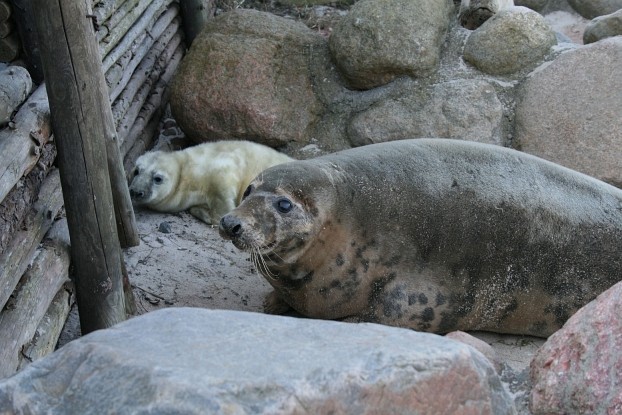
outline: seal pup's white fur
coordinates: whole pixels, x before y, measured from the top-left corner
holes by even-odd
[[[132,174],[133,178],[129,187],[131,197],[135,205],[144,206],[161,212],[176,212],[187,210],[201,220],[209,224],[217,224],[221,217],[238,205],[247,186],[260,172],[269,167],[293,160],[286,155],[266,146],[248,141],[217,141],[198,145],[174,152],[153,151],[144,154],[137,159]]]

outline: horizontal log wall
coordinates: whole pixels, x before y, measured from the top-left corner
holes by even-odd
[[[20,67],[8,67],[0,75],[16,80],[5,86],[7,101],[0,103],[0,340],[0,378],[7,376],[53,350],[74,298],[69,276],[68,240],[59,237],[58,227],[66,230],[66,221],[61,220],[63,203],[58,170],[52,166],[56,154],[45,87],[42,83],[33,90],[32,82]],[[109,92],[118,142],[126,171],[130,169],[135,159],[152,145],[163,110],[168,102],[168,86],[185,52],[183,29],[178,2],[171,0],[94,0],[91,11],[102,58],[102,66]],[[4,21],[2,13],[10,15],[9,2],[0,0],[0,24]],[[28,15],[27,8],[19,5],[29,2],[15,1],[23,15]]]

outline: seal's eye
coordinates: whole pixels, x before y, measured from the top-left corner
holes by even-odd
[[[244,192],[242,198],[242,200],[246,198],[251,192],[252,191],[252,187],[253,186],[249,185]]]
[[[155,184],[162,184],[162,183],[164,180],[162,176],[158,175],[157,175],[153,177],[153,180]]]
[[[139,169],[140,168],[136,167],[133,172],[134,177],[138,176],[139,174]]]
[[[292,210],[293,206],[292,202],[285,198],[283,198],[276,201],[275,204],[276,209],[281,213],[286,213]]]

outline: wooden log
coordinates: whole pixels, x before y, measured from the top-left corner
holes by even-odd
[[[25,101],[32,89],[32,80],[30,74],[25,68],[18,66],[10,66],[0,71],[0,128],[9,122],[12,114],[17,107]]]
[[[127,0],[104,0],[100,1],[93,5],[93,13],[97,18],[98,23],[101,25],[111,17],[114,12]]]
[[[63,204],[63,198],[58,170],[54,169],[49,174],[41,187],[38,198],[24,220],[27,225],[24,229],[18,231],[0,257],[0,309],[4,307],[15,288],[20,278],[24,273],[32,259],[35,251],[40,242],[54,221]]]
[[[168,85],[178,66],[183,56],[185,48],[180,44],[177,48],[171,59],[166,66],[166,70],[162,74],[158,82],[151,92],[149,98],[141,110],[124,143],[121,147],[121,151],[124,156],[124,164],[127,175],[132,166],[130,164],[151,145],[155,132],[148,134],[143,133],[148,125],[153,121],[158,121],[168,101],[170,93]],[[133,154],[127,158],[131,148]],[[137,143],[138,138],[144,142]]]
[[[161,42],[156,42],[143,59],[135,70],[131,72],[127,80],[123,89],[115,90],[111,92],[111,97],[117,95],[112,105],[112,111],[117,127],[131,105],[134,105],[138,91],[146,84],[147,92],[148,91],[164,69],[165,64],[169,60],[177,46],[181,41],[181,37],[180,33],[176,33],[179,24],[173,24],[164,34]],[[143,104],[139,104],[139,109]]]
[[[36,26],[33,19],[33,11],[32,0],[11,0],[13,8],[13,18],[18,29],[19,38],[21,42],[22,48],[21,52],[23,56],[28,64],[28,69],[34,82],[39,85],[43,80],[43,72],[41,64],[40,52],[40,48]]]
[[[135,9],[139,2],[139,0],[125,0],[115,12],[110,17],[104,24],[108,27],[110,31],[111,31],[119,25],[127,15]],[[140,14],[136,14],[134,20],[141,14]],[[146,6],[142,9],[141,13],[145,10]]]
[[[181,36],[174,36],[165,49],[152,66],[151,71],[140,87],[132,97],[132,101],[128,109],[123,115],[118,124],[117,130],[122,151],[130,147],[125,142],[131,129],[144,105],[155,83],[164,76],[165,72],[169,71],[168,66],[175,55],[181,44]],[[113,113],[115,116],[120,113],[119,107],[124,107],[116,101],[113,105]],[[134,90],[128,84],[127,95],[133,94]],[[115,109],[117,109],[118,113],[114,113]],[[125,91],[121,98],[127,93]],[[137,75],[141,75],[138,71]],[[183,56],[183,49],[181,53]],[[175,67],[178,65],[174,63]]]
[[[158,114],[154,112],[154,116],[151,119],[146,121],[142,119],[140,123],[143,127],[142,129],[138,129],[132,130],[131,142],[134,144],[126,151],[124,158],[124,166],[128,180],[131,176],[135,163],[136,159],[148,149],[151,148],[154,142],[158,131],[159,123]]]
[[[173,0],[140,0],[137,6],[116,25],[107,38],[104,39],[101,45],[101,55],[107,58],[109,53],[113,52],[118,48],[122,48],[117,52],[120,57],[123,53],[138,35],[146,31],[162,13]]]
[[[53,2],[46,0],[34,0],[35,18],[40,39],[43,65],[58,151],[57,161],[62,174],[61,179],[72,246],[72,255],[75,268],[77,301],[82,332],[86,333],[111,326],[126,319],[120,259],[121,255],[116,227],[107,158],[106,129],[103,120],[102,97],[107,96],[107,92],[102,90],[104,83],[100,57],[93,30],[92,22],[88,17],[85,3],[80,1],[60,0]],[[65,21],[71,24],[63,25]]]
[[[148,54],[152,55],[156,53],[159,55],[178,29],[180,24],[180,19],[175,17],[178,15],[178,7],[175,5],[161,15],[134,53],[132,58],[123,69],[123,75],[116,85],[110,91],[110,101],[114,102],[126,87],[131,77],[136,73],[142,70],[147,70],[148,66],[154,63],[147,61],[143,63],[143,61]]]
[[[105,80],[109,91],[111,91],[120,81],[123,77],[124,73],[134,54],[134,51],[128,50],[120,57],[118,61],[114,63],[112,67],[108,69],[105,73]]]
[[[51,126],[48,101],[44,85],[40,86],[20,108],[13,119],[13,128],[7,128],[0,131],[0,200],[4,199],[8,193],[15,185],[21,177],[32,169],[39,158],[41,146],[45,145],[51,136]]]
[[[75,301],[74,296],[74,288],[72,283],[68,282],[62,286],[52,301],[35,332],[35,334],[28,344],[20,351],[18,371],[22,370],[29,364],[53,352],[55,349],[72,306]]]
[[[182,18],[184,23],[183,27],[187,46],[189,47],[194,39],[201,31],[208,20],[213,17],[216,10],[215,1],[211,0],[180,0],[180,6]]]
[[[61,240],[46,240],[36,255],[31,266],[21,279],[20,283],[15,292],[10,306],[4,308],[0,315],[0,378],[6,377],[15,373],[19,364],[21,351],[32,339],[42,319],[56,294],[69,279],[70,252],[69,245]]]
[[[71,309],[75,303],[75,289],[73,283],[68,280],[56,294],[36,330],[35,334],[28,344],[22,350],[20,354],[20,359],[19,370],[23,369],[28,364],[54,351],[64,327]],[[66,247],[70,245],[69,233],[66,218],[62,218],[56,221],[45,237],[46,240],[50,240],[61,241]]]
[[[0,24],[0,38],[5,38],[15,30],[15,27],[12,21],[8,20],[9,21],[1,21]]]
[[[12,12],[12,8],[10,2],[7,0],[1,0],[0,3],[0,22],[7,21],[11,16]]]
[[[20,52],[20,44],[18,36],[16,33],[12,33],[5,37],[0,39],[0,62],[10,62],[14,60],[19,56]]]
[[[56,156],[56,148],[54,144],[49,143],[41,148],[41,156],[35,167],[25,176],[23,176],[0,204],[0,254],[2,254],[17,231],[21,228],[24,223],[24,219],[37,198],[43,182],[51,169]]]

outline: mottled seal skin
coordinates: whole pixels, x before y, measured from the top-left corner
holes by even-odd
[[[415,139],[369,145],[309,160],[298,161],[266,169],[250,185],[241,204],[220,220],[220,234],[239,248],[250,252],[256,266],[275,289],[266,303],[268,312],[283,312],[286,304],[305,316],[327,319],[348,318],[441,333],[457,330],[475,330],[547,336],[556,331],[575,311],[622,278],[622,191],[590,177],[518,151],[491,145],[448,139]]]

